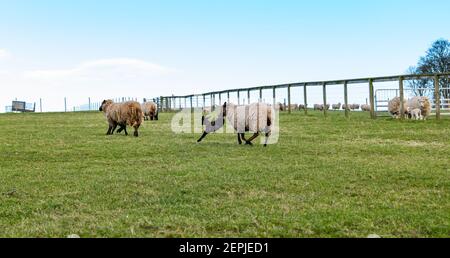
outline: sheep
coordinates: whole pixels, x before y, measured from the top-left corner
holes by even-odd
[[[299,110],[305,110],[306,108],[304,104],[299,104]]]
[[[392,117],[396,119],[400,118],[401,112],[400,110],[401,102],[399,97],[396,97],[389,101],[388,106],[388,110]],[[408,109],[408,105],[406,99],[403,100],[404,110],[404,114],[408,116],[409,114]]]
[[[237,133],[238,139],[238,143],[242,144],[244,140],[246,145],[253,145],[252,141],[258,137],[260,133],[264,133],[266,138],[265,139],[264,147],[267,146],[268,139],[272,131],[273,120],[272,116],[273,112],[271,105],[263,103],[255,103],[248,105],[242,105],[240,106],[225,102],[216,120],[207,124],[202,136],[197,142],[199,143],[210,133],[217,131],[225,124],[225,116],[229,123]],[[248,139],[245,138],[245,132],[250,132],[254,133],[253,136]],[[209,120],[206,118],[202,118],[202,121]]]
[[[358,104],[352,104],[351,106],[350,104],[350,109],[354,110],[358,110],[360,107],[360,105]]]
[[[314,106],[314,110],[316,110],[323,111],[325,106],[326,110],[329,110],[330,109],[330,105],[328,104],[324,106],[323,104],[315,104]]]
[[[291,103],[290,108],[292,111],[296,111],[299,110],[299,105],[297,104],[292,104]]]
[[[343,110],[351,110],[350,106],[352,105],[347,104],[343,104],[342,107]]]
[[[109,126],[107,133],[107,135],[112,135],[117,127],[117,126],[121,126],[117,132],[118,133],[125,131],[125,134],[128,135],[126,128],[127,125],[134,127],[134,136],[137,137],[139,136],[138,130],[143,120],[143,114],[140,103],[134,101],[130,101],[123,103],[115,103],[111,100],[104,100],[100,106],[99,110],[105,113]]]
[[[281,111],[285,111],[287,109],[285,104],[280,103],[278,102],[275,107],[276,110]]]
[[[341,109],[341,103],[337,103],[339,104],[333,104],[332,107],[333,110],[337,110]]]
[[[144,102],[141,106],[142,110],[144,114],[144,120],[159,120],[159,113],[158,108],[156,103],[152,102]]]
[[[423,118],[421,109],[416,108],[416,109],[411,110],[410,113],[413,120],[422,120],[424,117]]]
[[[416,109],[420,109],[421,113],[422,119],[425,120],[431,115],[431,103],[428,97],[425,97],[421,96],[423,97],[413,97],[412,99],[408,100],[408,104],[407,104],[410,110],[413,111]]]
[[[361,104],[361,110],[366,112],[370,112],[371,110],[371,106],[367,104],[363,104],[362,106]]]

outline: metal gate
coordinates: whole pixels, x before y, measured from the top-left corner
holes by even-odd
[[[388,107],[389,101],[396,97],[400,97],[399,89],[379,89],[375,91],[375,110],[378,116],[388,116],[387,111],[388,113]],[[436,106],[436,102],[434,96],[434,89],[425,89],[422,95],[429,97],[432,104],[432,115],[435,115]],[[441,112],[442,115],[450,115],[450,99],[441,98],[440,102]],[[409,89],[404,89],[404,97],[407,99],[417,96],[416,95],[413,90]],[[444,88],[443,90],[450,90],[450,88]]]

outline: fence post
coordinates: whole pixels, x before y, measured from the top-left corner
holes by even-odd
[[[273,87],[272,91],[273,89],[273,105],[275,109],[276,107],[276,87]]]
[[[93,110],[91,108],[91,98],[90,97],[88,98],[89,104],[89,111]]]
[[[227,101],[229,104],[230,100],[230,91],[227,91]]]
[[[40,111],[42,114],[42,98],[40,98]]]
[[[369,89],[370,107],[370,113],[371,119],[376,119],[375,108],[375,103],[374,88],[373,79],[369,79]],[[402,100],[401,103],[403,103]]]
[[[224,104],[222,103],[222,99],[221,95],[223,94],[219,93],[219,105],[220,105]]]
[[[237,92],[238,104],[239,106],[240,104],[240,91],[238,90]]]
[[[404,97],[404,79],[403,77],[399,77],[399,85],[400,103],[400,115],[401,119],[403,119],[405,118],[405,114]]]
[[[64,97],[64,102],[65,112],[67,112],[67,104],[66,97]]]
[[[305,115],[309,114],[308,113],[308,109],[307,94],[307,85],[305,82],[304,89],[304,101],[305,111]]]
[[[435,98],[436,114],[436,119],[439,120],[441,119],[441,115],[440,108],[441,110],[440,92],[439,77],[437,74],[434,79]]]
[[[349,118],[349,114],[348,99],[348,83],[346,80],[344,83],[344,99],[345,113],[345,117],[348,118]]]
[[[291,85],[288,85],[288,113],[291,114]]]
[[[324,104],[323,108],[323,112],[325,117],[327,116],[327,95],[326,88],[326,84],[324,81],[323,86],[323,104],[324,102],[323,106]]]
[[[259,102],[262,102],[263,96],[263,90],[261,87],[259,90]]]

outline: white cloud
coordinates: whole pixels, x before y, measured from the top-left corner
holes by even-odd
[[[166,75],[172,73],[173,70],[157,64],[151,63],[137,59],[123,58],[117,58],[113,59],[101,59],[83,63],[73,68],[66,69],[44,70],[37,70],[25,72],[25,77],[28,78],[49,80],[58,79],[75,79],[73,78],[92,80],[99,80],[124,79],[146,77],[150,77]]]
[[[11,54],[8,50],[4,49],[0,49],[0,59],[5,59],[11,56]]]

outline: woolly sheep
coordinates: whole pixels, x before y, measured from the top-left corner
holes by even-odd
[[[401,107],[401,102],[399,97],[396,97],[389,101],[388,106],[388,110],[392,117],[396,119],[400,118],[401,113],[400,111]],[[404,108],[404,114],[407,115],[408,115],[408,105],[406,100],[404,98],[403,102]]]
[[[142,106],[142,110],[144,114],[144,120],[158,120],[159,118],[158,119],[159,114],[157,104],[153,102],[145,102],[140,106]]]
[[[260,133],[264,133],[266,138],[264,146],[267,146],[268,139],[272,131],[272,122],[273,120],[272,115],[273,113],[271,105],[263,103],[255,103],[248,105],[242,105],[240,106],[229,103],[230,104],[225,103],[217,119],[209,123],[200,139],[196,142],[201,142],[208,134],[216,131],[223,126],[225,117],[227,118],[228,122],[234,129],[237,133],[238,139],[238,143],[242,145],[243,141],[248,145],[252,145],[252,141],[258,137]],[[245,132],[250,132],[254,133],[252,137],[248,139],[245,138]],[[203,122],[208,118],[202,118]]]
[[[351,106],[350,104],[350,109],[354,110],[358,110],[360,107],[360,105],[358,104],[352,104]]]
[[[428,97],[413,97],[412,99],[408,100],[408,104],[407,104],[410,110],[420,109],[421,113],[422,119],[425,120],[431,115],[431,103]]]
[[[366,112],[370,112],[371,110],[371,106],[367,104],[363,104],[362,106],[361,104],[361,110]]]
[[[341,103],[337,103],[339,104],[333,104],[332,107],[333,110],[337,110],[341,109]]]
[[[115,103],[111,100],[104,100],[100,106],[99,110],[105,113],[109,126],[107,133],[107,135],[112,135],[117,127],[120,126],[118,133],[125,131],[125,134],[128,135],[126,128],[127,124],[128,125],[134,128],[134,136],[138,138],[138,130],[143,120],[143,114],[140,103],[134,101],[130,101],[123,103]]]
[[[346,104],[348,105],[344,104],[342,106],[343,111],[344,110],[351,110],[350,106],[352,105],[350,105]]]

